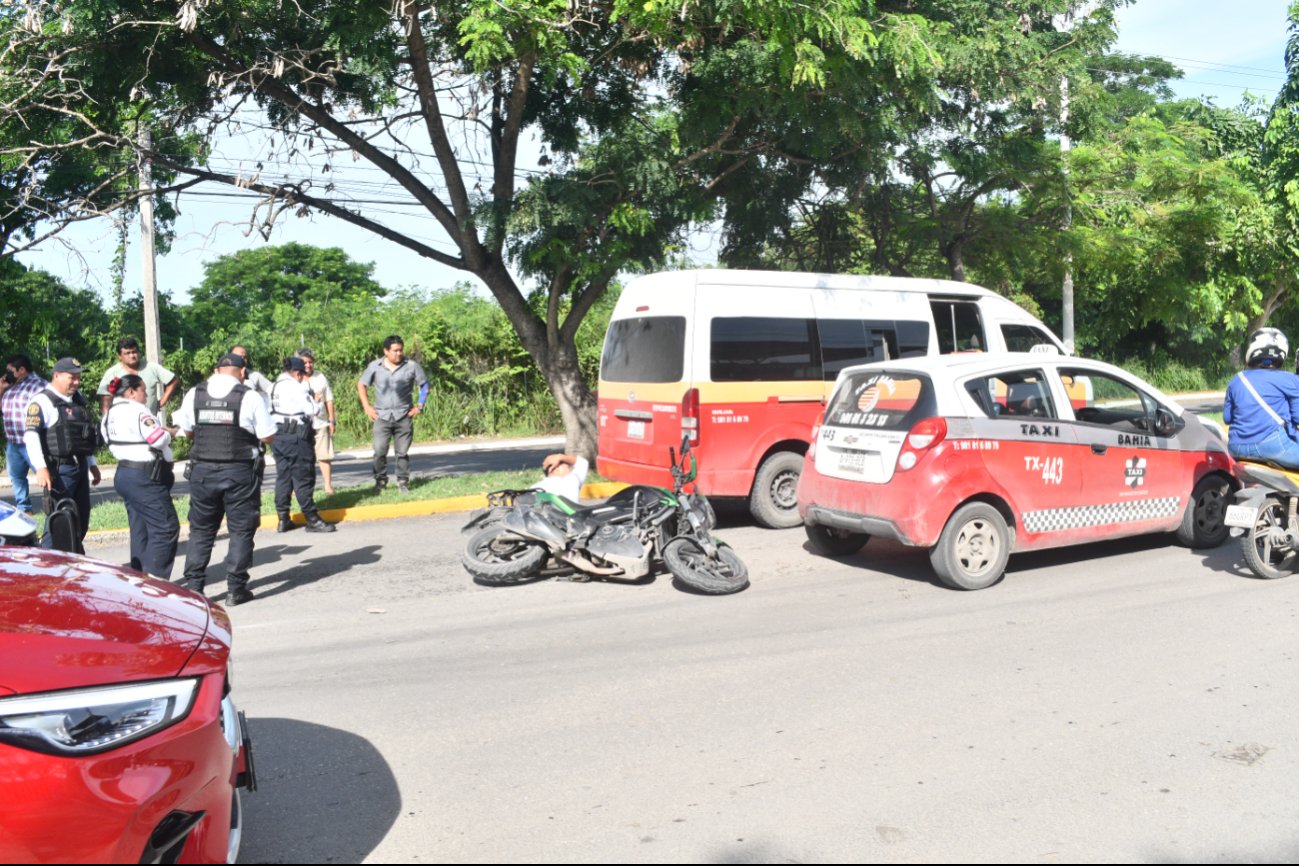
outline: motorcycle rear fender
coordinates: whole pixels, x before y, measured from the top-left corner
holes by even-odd
[[[1235,493],[1235,504],[1248,506],[1256,509],[1260,507],[1269,496],[1280,496],[1284,498],[1284,494],[1262,485],[1251,485],[1242,488]]]

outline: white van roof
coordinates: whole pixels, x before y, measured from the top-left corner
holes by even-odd
[[[760,270],[718,269],[703,268],[650,274],[647,278],[664,277],[679,280],[683,277],[690,277],[698,284],[800,288],[813,288],[949,294],[973,297],[1003,297],[994,292],[973,284],[947,280],[876,275],[828,274]]]

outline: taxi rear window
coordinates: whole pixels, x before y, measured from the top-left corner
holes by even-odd
[[[937,414],[933,386],[928,377],[914,373],[873,371],[853,375],[843,382],[836,392],[827,411],[825,423],[830,426],[885,430],[910,429],[917,421]]]

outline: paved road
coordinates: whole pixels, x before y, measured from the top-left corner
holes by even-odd
[[[332,536],[261,534],[253,574],[258,600],[235,609],[235,697],[250,716],[262,789],[248,798],[244,862],[916,862],[1294,861],[1299,855],[1298,644],[1299,578],[1269,582],[1249,579],[1233,546],[1196,553],[1154,536],[1013,557],[1006,581],[987,591],[960,594],[937,585],[924,555],[879,542],[842,561],[814,557],[798,531],[763,531],[725,511],[723,535],[750,564],[754,585],[739,595],[717,598],[686,594],[664,576],[638,583],[547,581],[506,589],[476,587],[457,564],[460,514],[343,526]],[[120,545],[91,551],[119,561],[127,551]]]

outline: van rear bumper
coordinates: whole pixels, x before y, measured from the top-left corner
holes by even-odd
[[[671,488],[673,479],[667,466],[656,466],[598,456],[596,463],[596,471],[605,478],[631,484],[643,484]],[[701,465],[697,481],[696,489],[708,496],[748,496],[752,487],[754,473],[752,469],[740,469],[711,472]],[[667,455],[665,450],[665,464]]]
[[[910,538],[892,521],[887,519],[860,515],[810,504],[807,509],[804,520],[807,525],[819,525],[846,531],[866,534],[874,537],[889,538],[908,546],[918,546],[916,542]]]

